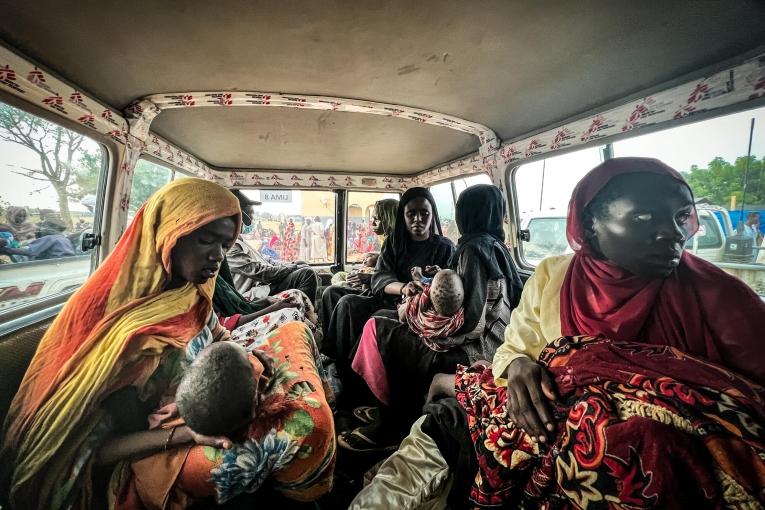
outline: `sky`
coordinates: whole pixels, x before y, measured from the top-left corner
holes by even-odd
[[[59,210],[56,192],[49,183],[31,179],[25,175],[20,175],[15,172],[24,172],[24,168],[40,168],[40,162],[36,153],[29,149],[17,144],[0,140],[0,200],[16,206],[25,206],[31,208],[43,208]],[[87,139],[82,143],[82,148],[92,153],[96,153],[101,150],[99,144],[92,140]],[[69,205],[72,212],[85,212],[89,210],[77,201],[70,201]]]
[[[704,167],[715,157],[720,156],[731,162],[737,157],[746,155],[750,120],[753,116],[756,120],[752,153],[760,157],[765,156],[765,107],[696,123],[637,137],[614,143],[614,156],[649,156],[661,159],[678,170],[686,171],[694,164]],[[519,208],[522,213],[543,210],[565,210],[572,189],[584,173],[602,160],[598,147],[587,149],[537,162],[521,166],[516,175],[516,187],[518,191]],[[15,173],[26,167],[38,167],[39,161],[34,152],[14,143],[0,141],[0,198],[12,205],[21,205],[33,208],[58,208],[56,194],[50,185]],[[277,213],[295,213],[292,204],[269,204],[268,210]],[[92,152],[99,150],[99,145],[91,139],[82,144],[84,148]],[[69,207],[74,211],[87,211],[82,204],[72,202]],[[544,165],[545,184],[540,206],[540,192]],[[295,191],[295,202],[300,200],[300,191]]]

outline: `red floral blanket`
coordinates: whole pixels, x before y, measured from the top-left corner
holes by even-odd
[[[538,360],[554,375],[560,396],[554,407],[557,424],[556,439],[547,445],[533,443],[529,436],[511,422],[506,413],[506,387],[496,387],[490,369],[461,367],[457,375],[457,397],[466,412],[480,467],[471,491],[471,503],[477,508],[584,508],[588,509],[645,508],[761,508],[765,478],[765,409],[763,388],[720,367],[665,346],[619,342],[593,337],[568,337],[552,342]]]

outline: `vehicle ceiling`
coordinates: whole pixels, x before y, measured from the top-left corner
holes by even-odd
[[[45,0],[34,2],[0,1],[0,39],[120,111],[135,98],[162,92],[241,90],[322,95],[377,101],[433,110],[487,125],[503,139],[512,139],[745,52],[765,42],[765,3],[758,0],[588,1],[525,1],[493,0],[470,2],[432,0],[408,1],[265,1],[107,2],[91,0]],[[415,173],[477,150],[478,139],[445,128],[372,115],[266,108],[198,108],[162,112],[152,126],[152,130],[217,167],[268,168]]]

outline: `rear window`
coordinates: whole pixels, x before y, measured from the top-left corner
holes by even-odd
[[[243,233],[243,238],[254,248],[273,261],[294,262],[301,261],[309,264],[320,265],[332,263],[335,259],[335,212],[336,196],[334,192],[328,191],[292,190],[244,190],[245,196],[263,203],[259,206],[254,206],[253,224],[250,231]]]
[[[0,189],[0,298],[0,317],[6,312],[42,299],[67,294],[80,286],[89,274],[91,266],[91,249],[87,238],[94,233],[95,215],[99,184],[106,170],[106,152],[100,144],[86,136],[0,102]]]

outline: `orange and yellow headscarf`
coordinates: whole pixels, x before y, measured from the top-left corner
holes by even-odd
[[[10,496],[15,508],[58,509],[65,503],[74,484],[71,479],[74,460],[81,457],[88,437],[103,418],[99,406],[110,393],[130,385],[140,388],[157,367],[166,348],[182,348],[204,328],[210,314],[214,278],[201,285],[188,284],[174,290],[163,290],[171,275],[171,253],[178,239],[219,218],[235,216],[238,230],[242,224],[238,199],[224,187],[201,179],[190,178],[175,181],[158,190],[139,211],[111,254],[66,304],[43,338],[27,371],[6,419],[2,461],[14,467]]]

